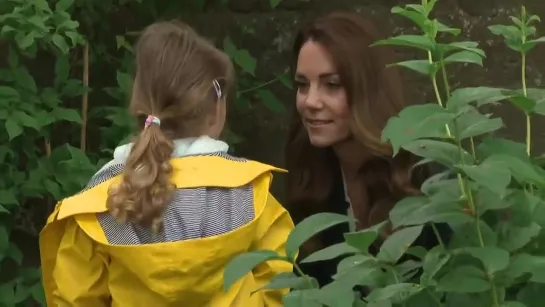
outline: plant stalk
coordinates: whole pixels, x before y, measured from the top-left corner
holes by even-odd
[[[85,91],[82,97],[82,122],[80,136],[80,149],[85,152],[86,150],[87,125],[88,119],[88,91]],[[87,88],[89,85],[89,43],[87,42],[84,47],[83,56],[83,71],[82,82],[84,87]]]
[[[459,172],[457,175],[461,193],[468,198],[468,202],[471,212],[475,218],[476,229],[479,243],[480,247],[484,247],[484,241],[482,233],[480,226],[480,222],[479,215],[477,211],[475,201],[473,197],[471,189],[468,181],[463,179],[462,175]],[[434,74],[431,78],[436,98],[440,106],[444,107],[442,102],[440,93],[437,84],[436,76]],[[492,283],[492,288],[491,293],[494,304],[494,307],[500,307],[498,299],[496,287],[494,283]],[[464,150],[460,140],[456,139],[457,144],[460,154],[461,161],[462,165],[465,165]],[[450,91],[450,89],[446,80],[446,73],[444,69],[442,61],[441,62],[441,68],[443,71],[443,78],[446,85],[445,90]],[[433,59],[431,51],[428,51],[428,60],[430,64],[433,64]],[[453,136],[450,131],[450,130],[447,124],[447,135],[453,139]],[[457,128],[456,121],[454,121],[454,129],[456,132]]]
[[[442,100],[437,83],[437,79],[435,75],[435,73],[431,78],[432,83],[435,95],[438,103],[441,107],[445,107],[443,104]],[[463,196],[465,196],[465,191],[463,182],[462,178],[460,174],[457,175],[458,181],[462,195]],[[449,125],[445,125],[447,135],[449,138],[453,138]],[[428,51],[428,60],[430,65],[433,65],[433,59],[431,51]]]

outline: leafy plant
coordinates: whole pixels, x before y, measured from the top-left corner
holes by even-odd
[[[405,17],[415,23],[423,34],[417,35],[402,35],[379,41],[374,45],[390,45],[420,49],[425,55],[424,59],[404,61],[394,64],[427,76],[433,87],[436,103],[410,106],[388,121],[381,139],[391,144],[396,154],[403,149],[423,158],[422,163],[438,163],[446,170],[431,177],[421,187],[421,195],[402,199],[390,213],[389,220],[372,228],[346,233],[344,242],[316,252],[300,262],[312,262],[346,256],[339,264],[332,283],[320,288],[314,279],[303,274],[285,273],[276,277],[264,288],[271,289],[291,288],[283,299],[286,307],[312,306],[363,306],[372,307],[411,306],[534,307],[543,305],[541,295],[545,289],[545,251],[543,247],[545,220],[545,172],[532,154],[531,118],[544,114],[545,91],[528,87],[526,77],[526,55],[536,44],[545,42],[545,37],[536,38],[535,23],[540,21],[538,16],[528,14],[523,6],[519,16],[511,17],[512,24],[489,26],[492,33],[503,37],[507,46],[521,55],[521,89],[475,87],[451,89],[446,70],[453,65],[464,64],[481,65],[485,54],[477,42],[460,40],[444,44],[442,37],[457,38],[461,31],[432,18],[431,14],[437,0],[425,0],[421,3],[392,8],[392,13]],[[315,234],[333,225],[350,222],[350,217],[328,213],[322,213],[303,220],[289,236],[286,246],[287,256],[283,257],[270,251],[251,252],[236,257],[225,270],[225,285],[228,289],[233,282],[250,272],[259,262],[280,259],[294,264],[296,272],[300,272],[295,256],[300,245]],[[498,137],[495,133],[504,126],[502,119],[483,112],[483,108],[509,102],[519,109],[527,122],[526,141],[522,143]],[[428,249],[413,245],[425,227],[431,227],[439,244]],[[375,255],[369,253],[369,246],[377,241],[379,230],[389,222],[395,231],[382,242],[379,252]],[[437,230],[437,223],[445,223],[453,233],[450,237],[445,236]],[[354,288],[361,285],[370,292],[362,298]]]
[[[139,31],[145,26],[157,20],[177,17],[194,12],[204,12],[211,2],[200,0],[180,1],[124,0],[81,1],[67,0],[10,0],[0,3],[0,41],[7,57],[7,63],[0,67],[0,279],[0,307],[28,306],[37,303],[44,306],[40,268],[31,264],[37,260],[35,255],[23,255],[24,246],[35,249],[38,242],[29,238],[36,238],[55,202],[80,190],[103,163],[111,159],[113,148],[129,140],[133,124],[126,110],[133,75],[133,54],[132,45]],[[236,46],[229,37],[224,39],[230,43],[228,51],[237,65],[241,77],[237,81],[238,111],[244,111],[254,106],[265,106],[265,110],[282,111],[282,105],[270,90],[269,85],[283,78],[282,75],[266,82],[261,81],[255,76],[259,62],[244,48]],[[119,13],[131,15],[138,23],[117,24],[111,20],[121,20]],[[237,131],[228,131],[227,140],[232,144],[241,141]],[[273,7],[279,4],[279,0],[270,2]]]

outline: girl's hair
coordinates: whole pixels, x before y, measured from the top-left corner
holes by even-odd
[[[347,96],[347,100],[351,113],[351,125],[354,138],[372,153],[373,157],[359,171],[365,174],[365,186],[369,199],[368,208],[353,208],[355,215],[363,228],[375,224],[386,219],[390,210],[397,200],[407,195],[418,193],[417,184],[413,184],[418,174],[411,172],[417,158],[407,152],[401,152],[392,159],[392,147],[388,144],[381,142],[381,132],[390,117],[395,116],[405,105],[402,82],[399,72],[395,67],[386,68],[387,65],[394,62],[394,52],[386,47],[371,47],[379,38],[375,26],[358,15],[350,13],[334,13],[318,19],[302,29],[296,37],[294,48],[295,63],[302,46],[308,41],[320,43],[330,54],[338,71]],[[339,179],[339,163],[331,148],[317,148],[312,146],[298,114],[294,111],[286,152],[286,164],[289,171],[287,181],[287,205],[294,219],[298,221],[310,215],[330,209],[339,204],[329,204],[335,181]]]
[[[125,165],[122,181],[110,188],[107,203],[108,210],[118,221],[136,223],[158,232],[162,227],[162,215],[164,206],[171,201],[175,188],[170,179],[172,171],[170,161],[174,148],[173,139],[188,137],[198,137],[203,133],[209,118],[213,115],[220,98],[229,94],[234,81],[234,69],[231,61],[226,54],[215,48],[213,44],[201,37],[189,26],[179,21],[154,23],[146,28],[140,36],[136,49],[136,61],[137,69],[130,102],[129,111],[138,123],[140,133],[136,137]],[[160,120],[160,124],[154,123],[146,127],[145,122],[149,114]],[[214,83],[221,87],[222,97],[218,97]]]

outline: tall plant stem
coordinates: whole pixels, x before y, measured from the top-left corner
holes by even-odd
[[[437,82],[437,77],[436,79],[435,73],[431,78],[432,83],[437,102],[441,107],[445,107],[442,101],[442,100]],[[458,181],[462,195],[463,196],[465,196],[465,191],[464,187],[463,180],[460,174],[458,174]],[[428,51],[428,59],[430,66],[434,63],[431,51]],[[449,138],[453,138],[453,137],[448,124],[445,126],[447,135]]]
[[[446,99],[449,99],[451,92],[449,83],[448,78],[447,69],[446,67],[443,63],[441,66],[442,77],[445,94]],[[476,157],[475,152],[475,145],[473,137],[470,137],[470,139],[471,153],[474,158]],[[441,62],[443,62],[442,59]]]
[[[88,112],[88,93],[86,90],[82,97],[82,121],[80,137],[80,148],[82,151],[86,151],[87,125],[88,119],[87,120]],[[87,88],[89,85],[89,43],[87,42],[84,47],[83,54],[83,71],[82,82],[84,87]]]
[[[480,225],[479,214],[477,210],[475,201],[468,181],[463,179],[462,175],[458,173],[458,181],[462,195],[467,197],[469,208],[474,217],[476,217],[475,222],[477,235],[480,247],[484,247],[484,241]],[[444,107],[437,83],[437,78],[434,74],[431,78],[432,83],[437,101],[440,106]],[[494,307],[500,307],[497,294],[496,286],[492,283],[491,295],[494,303]],[[460,140],[456,139],[460,155],[462,165],[465,165],[464,151]],[[445,90],[450,91],[447,80],[442,61],[440,66],[443,72],[443,78],[446,85]],[[434,63],[431,51],[428,51],[428,60],[431,66]],[[455,139],[450,130],[449,126],[447,124],[447,135],[451,138]],[[457,131],[457,125],[455,120],[454,123],[454,130]]]

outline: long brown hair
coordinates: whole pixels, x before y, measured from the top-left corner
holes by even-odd
[[[146,28],[140,36],[136,49],[136,59],[137,71],[133,86],[129,110],[139,125],[139,133],[134,140],[130,154],[126,162],[122,182],[110,188],[107,204],[110,213],[120,222],[126,221],[139,224],[158,232],[162,227],[162,214],[164,206],[171,200],[175,187],[170,181],[172,170],[170,161],[174,148],[173,140],[179,138],[201,136],[209,115],[214,114],[219,99],[213,85],[214,79],[220,83],[224,97],[228,94],[233,84],[234,70],[229,57],[199,35],[187,25],[179,21],[154,23]],[[152,115],[160,119],[160,125],[152,124],[145,128],[144,123],[148,115]]]
[[[416,158],[407,152],[402,152],[392,158],[392,149],[389,144],[381,142],[381,132],[389,118],[396,115],[406,105],[400,73],[396,68],[385,67],[394,62],[395,54],[391,48],[370,46],[380,38],[372,23],[353,13],[333,13],[316,20],[301,29],[296,37],[293,52],[296,61],[301,47],[308,41],[319,43],[330,53],[341,79],[342,84],[346,92],[351,115],[351,128],[354,139],[374,156],[365,163],[359,171],[365,175],[365,187],[369,200],[366,208],[352,208],[361,227],[367,227],[387,219],[389,212],[396,201],[406,196],[418,193],[412,168]],[[294,112],[286,150],[286,164],[289,171],[287,181],[287,198],[286,206],[296,222],[318,212],[327,211],[337,204],[330,204],[335,181],[339,179],[339,163],[331,148],[317,148],[312,146],[298,113]]]

